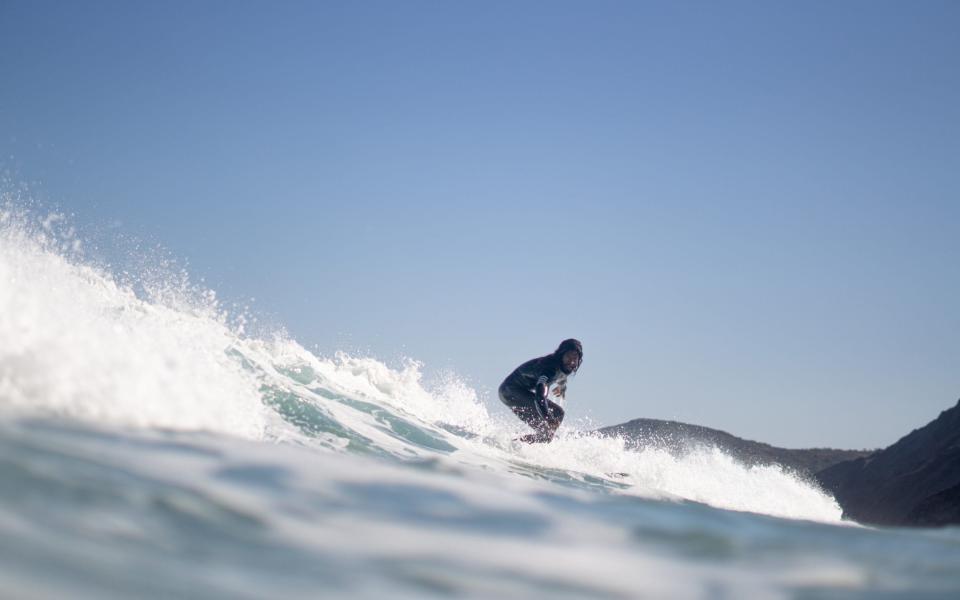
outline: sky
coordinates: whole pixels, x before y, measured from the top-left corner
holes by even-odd
[[[607,426],[640,417],[680,420],[787,447],[880,448],[925,423],[960,399],[960,3],[946,1],[670,2],[15,2],[0,0],[0,172],[69,214],[80,224],[161,245],[226,300],[252,303],[254,313],[325,357],[341,350],[400,365],[405,357],[421,361],[427,377],[453,370],[499,414],[496,387],[514,367],[573,336],[584,342],[584,363],[568,390],[567,420]]]

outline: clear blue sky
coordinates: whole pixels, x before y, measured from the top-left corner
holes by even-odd
[[[451,367],[494,402],[498,381],[521,361],[550,351],[566,336],[585,342],[585,364],[570,389],[568,415],[611,424],[642,416],[683,420],[782,445],[880,446],[925,423],[960,395],[960,2],[280,2],[1,2],[0,6],[0,167],[86,223],[161,243],[228,299],[257,298],[257,310],[321,353],[360,349],[393,363],[404,355],[424,361],[428,372]]]

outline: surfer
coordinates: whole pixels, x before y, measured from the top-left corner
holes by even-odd
[[[518,440],[528,443],[550,442],[564,417],[564,411],[561,406],[548,398],[550,387],[554,386],[553,393],[555,397],[564,398],[567,385],[567,377],[576,373],[581,364],[583,354],[582,345],[577,339],[567,339],[562,342],[552,354],[530,360],[517,367],[503,382],[499,388],[500,399],[506,405],[523,421],[535,430],[535,433],[523,436]]]

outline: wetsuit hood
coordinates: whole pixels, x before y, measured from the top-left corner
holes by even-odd
[[[562,363],[562,357],[568,350],[574,350],[579,354],[580,360],[579,360],[576,368],[574,368],[572,372],[574,373],[578,370],[583,358],[583,351],[581,341],[571,338],[563,341],[561,343],[554,353],[555,358]]]

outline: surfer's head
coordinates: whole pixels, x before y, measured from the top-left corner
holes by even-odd
[[[557,349],[554,354],[559,358],[563,372],[568,375],[576,372],[579,368],[582,362],[583,355],[582,344],[578,340],[570,338],[563,341]]]

